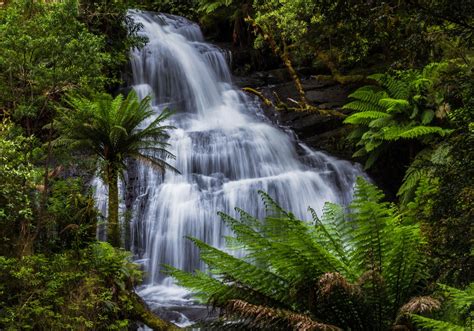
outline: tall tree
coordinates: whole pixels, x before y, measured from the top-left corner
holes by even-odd
[[[68,107],[61,109],[57,124],[62,134],[56,143],[69,144],[73,148],[85,151],[97,157],[100,163],[100,170],[109,189],[108,204],[108,241],[116,247],[120,246],[119,209],[119,201],[118,180],[121,173],[126,167],[126,160],[132,158],[164,171],[166,168],[178,171],[165,160],[174,157],[166,148],[170,145],[166,142],[169,136],[166,131],[174,127],[162,124],[173,113],[167,109],[157,116],[151,107],[149,97],[139,101],[135,93],[131,92],[125,99],[121,94],[114,98],[106,94],[100,95],[92,100],[84,97],[70,96],[67,101]]]

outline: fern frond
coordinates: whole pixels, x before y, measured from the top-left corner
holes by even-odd
[[[378,111],[362,111],[364,112],[355,113],[347,117],[344,121],[345,124],[359,124],[368,125],[375,119],[385,118],[390,117],[390,115],[386,113]]]
[[[363,157],[367,155],[367,150],[366,152],[365,148],[361,148],[359,149],[354,153],[353,153],[352,157],[356,158],[359,157]]]
[[[270,308],[265,306],[251,304],[241,300],[232,300],[226,305],[225,310],[226,314],[230,317],[237,317],[241,320],[239,322],[253,329],[260,329],[267,330],[271,329],[278,330],[284,329],[301,330],[330,331],[341,331],[343,330],[333,325],[321,323],[315,321],[306,315],[296,313],[287,310]]]
[[[437,331],[447,331],[445,330],[454,331],[463,331],[467,330],[464,327],[447,322],[433,319],[414,314],[410,316],[415,323],[415,324],[419,326],[428,330]]]
[[[387,226],[387,231],[391,233],[390,238],[390,248],[385,257],[382,275],[387,282],[388,286],[388,298],[390,301],[392,314],[396,314],[401,304],[407,301],[413,292],[417,282],[424,277],[426,270],[426,266],[420,257],[420,253],[423,243],[419,224],[399,226],[401,219],[393,218]],[[417,302],[421,304],[425,301],[414,301],[410,303],[414,306]],[[407,309],[411,306],[406,306]]]
[[[434,111],[430,110],[424,110],[421,115],[421,123],[422,125],[426,125],[430,123],[433,119],[435,114]]]
[[[384,99],[379,100],[379,105],[384,108],[387,113],[401,113],[405,112],[409,107],[410,109],[410,103],[405,99],[384,98]]]
[[[407,171],[403,180],[403,182],[398,191],[396,195],[400,197],[402,205],[406,205],[412,198],[420,180],[427,177],[430,173],[430,169],[423,167],[420,168],[410,167]]]
[[[372,120],[369,124],[369,128],[372,129],[379,129],[392,125],[394,121],[392,116],[386,116],[388,117],[384,117]]]
[[[474,301],[474,282],[472,282],[463,290],[458,289],[443,284],[439,284],[439,287],[445,291],[448,295],[451,300],[458,311],[465,311],[469,309],[473,305]]]
[[[258,193],[260,196],[265,206],[266,210],[267,213],[273,215],[284,216],[288,216],[288,213],[275,202],[266,192],[259,190]]]
[[[393,218],[393,208],[390,204],[380,201],[383,197],[383,193],[373,185],[359,177],[356,182],[357,183],[353,201],[350,205],[350,217],[354,223],[353,252],[351,256],[351,261],[354,267],[360,274],[367,270],[371,270],[377,272],[382,272],[384,258],[387,254],[387,242],[384,230],[387,223]]]
[[[379,104],[379,101],[384,98],[388,97],[388,94],[384,91],[377,91],[376,87],[369,86],[365,86],[360,88],[348,96],[351,98],[355,99],[375,105]]]
[[[237,296],[230,295],[231,289],[227,286],[215,278],[201,271],[196,271],[193,273],[189,273],[168,265],[166,265],[164,271],[174,277],[177,281],[178,285],[185,287],[193,291],[193,295],[200,303],[207,303],[215,293],[223,293],[228,291],[228,293],[222,297],[224,302],[228,298],[234,298]]]
[[[200,250],[201,257],[202,261],[206,263],[216,276],[218,275],[228,280],[231,285],[234,280],[238,280],[242,284],[247,286],[275,300],[284,301],[287,299],[289,290],[287,281],[279,276],[265,269],[256,266],[250,263],[219,250],[197,239],[189,238]]]
[[[367,128],[363,126],[359,126],[354,128],[347,137],[348,140],[353,140],[358,141],[367,130]]]
[[[431,154],[430,160],[432,164],[439,165],[443,165],[447,164],[450,160],[450,154],[453,146],[448,143],[443,143],[439,145],[438,146]]]
[[[406,84],[403,80],[399,80],[393,77],[388,75],[385,75],[381,78],[382,84],[388,91],[389,95],[396,99],[408,99],[410,91],[407,82]]]
[[[350,253],[350,248],[349,244],[351,240],[351,231],[353,230],[351,224],[345,217],[344,208],[336,204],[330,203],[325,203],[323,210],[323,215],[316,228],[322,232],[323,234],[319,240],[320,243],[341,260],[344,264],[349,265],[348,257]],[[344,275],[353,279],[354,275]],[[310,209],[312,214],[315,215],[314,210]]]
[[[424,126],[417,126],[412,128],[411,128],[399,134],[400,139],[401,138],[410,139],[414,139],[419,138],[423,136],[429,135],[436,134],[443,136],[450,133],[452,131],[444,129],[440,127]]]
[[[365,112],[369,111],[380,112],[384,112],[384,108],[377,104],[372,103],[359,100],[355,100],[348,103],[343,106],[343,109],[347,109],[352,110],[358,112]]]
[[[366,170],[372,167],[373,165],[377,160],[384,149],[383,147],[378,147],[380,148],[377,148],[372,151],[371,152],[364,165],[364,170]]]
[[[369,75],[367,78],[375,81],[379,84],[381,85],[383,84],[383,80],[385,76],[385,74],[376,73],[376,74]]]

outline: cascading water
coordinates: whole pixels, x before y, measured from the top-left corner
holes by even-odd
[[[263,207],[257,195],[259,189],[266,191],[284,207],[303,219],[307,218],[308,205],[320,211],[325,201],[348,203],[356,176],[363,174],[361,170],[348,162],[336,159],[297,143],[291,134],[273,126],[263,115],[258,103],[233,87],[225,53],[216,47],[205,42],[198,26],[181,17],[143,12],[130,11],[130,16],[143,26],[141,32],[149,41],[143,49],[132,51],[133,87],[141,97],[151,94],[157,112],[166,107],[177,110],[170,123],[177,128],[170,132],[170,149],[177,157],[174,165],[182,174],[167,172],[163,175],[144,165],[136,165],[128,174],[128,195],[132,197],[131,248],[147,272],[147,282],[138,292],[154,308],[167,312],[168,318],[182,324],[189,322],[187,314],[192,307],[188,292],[172,284],[171,280],[160,272],[161,264],[168,264],[188,271],[202,268],[198,252],[184,236],[196,237],[218,247],[223,247],[225,235],[230,234],[217,217],[218,210],[233,215],[233,208],[237,206],[255,215],[263,215]]]

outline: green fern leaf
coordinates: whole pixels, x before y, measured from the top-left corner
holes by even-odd
[[[378,129],[386,127],[392,125],[394,121],[391,115],[386,117],[384,117],[377,119],[372,120],[369,124],[369,127],[372,129]]]
[[[376,105],[377,105],[380,100],[388,97],[388,94],[384,91],[377,91],[376,87],[369,86],[365,86],[360,88],[348,96],[351,98]]]
[[[451,323],[438,320],[436,320],[418,315],[411,315],[412,320],[416,323],[415,324],[423,328],[434,331],[467,331],[464,327]]]
[[[346,109],[353,110],[358,112],[375,111],[384,112],[384,108],[375,103],[372,103],[364,101],[358,100],[356,100],[344,105],[342,109]]]
[[[422,112],[421,117],[421,124],[426,125],[430,123],[433,119],[435,114],[434,111],[430,110],[426,110]]]
[[[428,135],[437,134],[443,136],[449,133],[451,131],[441,128],[442,127],[421,126],[417,126],[412,128],[411,128],[399,134],[400,139],[401,138],[410,139],[415,139],[424,136]]]
[[[346,118],[344,121],[345,124],[361,124],[368,125],[375,119],[386,118],[390,116],[390,115],[383,112],[375,111],[362,111],[364,112],[355,113]]]
[[[406,110],[410,108],[410,104],[407,100],[403,99],[385,98],[379,100],[379,105],[385,109],[387,113],[402,113],[406,111]]]

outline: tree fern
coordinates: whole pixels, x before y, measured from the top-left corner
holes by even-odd
[[[403,223],[403,217],[394,206],[383,201],[383,195],[378,188],[358,178],[353,202],[348,209],[327,202],[320,219],[311,208],[312,222],[299,221],[293,214],[283,209],[267,193],[259,192],[267,211],[267,216],[260,220],[237,208],[238,219],[221,213],[221,219],[233,230],[235,237],[228,248],[243,248],[245,255],[239,258],[212,247],[196,239],[192,239],[201,251],[201,258],[208,266],[209,275],[199,272],[191,274],[170,268],[170,273],[177,279],[178,283],[195,291],[199,298],[228,312],[228,318],[235,318],[232,323],[242,323],[252,328],[270,328],[289,324],[289,320],[312,323],[316,326],[332,325],[343,329],[360,330],[388,328],[392,325],[401,306],[407,302],[416,285],[424,275],[420,246],[422,242],[419,227]]]

